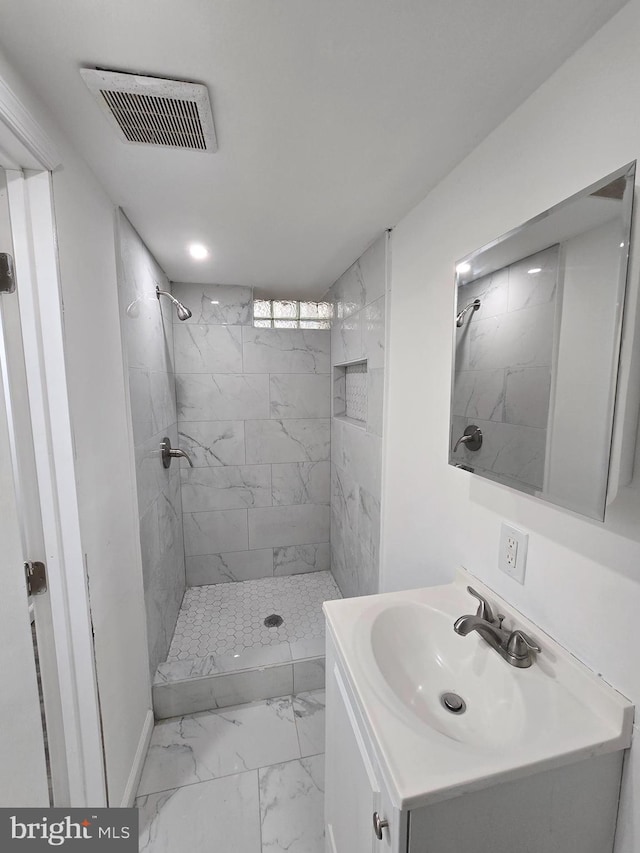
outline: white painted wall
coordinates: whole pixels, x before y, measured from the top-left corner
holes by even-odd
[[[126,401],[119,323],[115,259],[114,206],[85,163],[62,136],[43,105],[32,96],[1,54],[0,74],[54,140],[62,154],[62,165],[52,177],[57,225],[71,416],[74,435],[81,530],[90,595],[110,806],[119,806],[133,780],[135,758],[151,704],[147,657],[140,552],[135,505],[135,485]]]
[[[633,0],[545,83],[398,225],[392,235],[392,260],[390,372],[384,467],[383,538],[383,588],[390,590],[450,581],[455,564],[464,564],[634,701],[640,704],[640,672],[636,640],[640,608],[640,477],[620,493],[601,525],[448,466],[447,453],[454,294],[454,261],[633,159],[640,158],[640,125],[634,105],[640,99],[640,0]],[[633,853],[640,849],[640,757],[634,753],[625,778],[616,853]],[[526,583],[522,587],[496,569],[500,520],[507,519],[530,532]],[[630,281],[637,291],[640,248],[637,233]],[[629,307],[635,316],[637,299]]]

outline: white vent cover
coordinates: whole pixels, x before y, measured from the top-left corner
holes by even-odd
[[[217,150],[217,145],[210,102],[206,85],[182,82],[127,73],[89,69],[79,69],[83,79],[96,98],[101,108],[122,140],[128,143],[213,152]]]

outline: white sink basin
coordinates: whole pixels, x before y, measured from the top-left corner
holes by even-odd
[[[371,649],[379,671],[393,695],[419,721],[457,741],[496,748],[508,748],[516,740],[525,735],[527,709],[520,683],[514,675],[515,669],[506,664],[495,651],[492,655],[478,655],[476,642],[471,638],[462,638],[454,632],[452,617],[427,605],[404,602],[385,607],[372,621],[370,635]],[[446,693],[455,693],[464,700],[467,708],[460,713],[454,713],[446,709],[440,698]]]
[[[398,807],[409,808],[488,785],[630,746],[634,707],[539,629],[466,572],[460,569],[455,583],[444,586],[327,602],[324,606],[330,634],[355,691],[365,725],[380,750],[380,759]],[[458,616],[475,613],[477,602],[465,591],[469,581],[506,616],[505,629],[523,628],[542,648],[531,668],[519,669],[509,664],[474,631],[465,637],[457,635],[452,627]],[[441,697],[446,692],[456,693],[467,704],[463,713],[453,713],[442,706]]]

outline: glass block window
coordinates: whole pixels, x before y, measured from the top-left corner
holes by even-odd
[[[254,320],[260,318],[271,318],[272,310],[272,304],[270,300],[254,300],[253,307],[254,305]]]
[[[264,300],[256,299],[254,303],[254,327],[263,328],[329,329],[332,315],[332,304],[325,302],[313,302],[289,300]]]
[[[284,319],[288,320],[297,319],[299,315],[299,303],[295,301],[279,300],[272,300],[272,315],[274,319]]]

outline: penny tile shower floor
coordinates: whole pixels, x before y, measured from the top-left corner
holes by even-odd
[[[318,572],[188,588],[185,594],[167,660],[172,661],[205,656],[209,654],[238,653],[247,648],[324,637],[324,618],[321,604],[326,600],[341,598],[341,594],[330,572]],[[263,620],[270,615],[280,615],[284,621],[279,627],[266,627]]]

